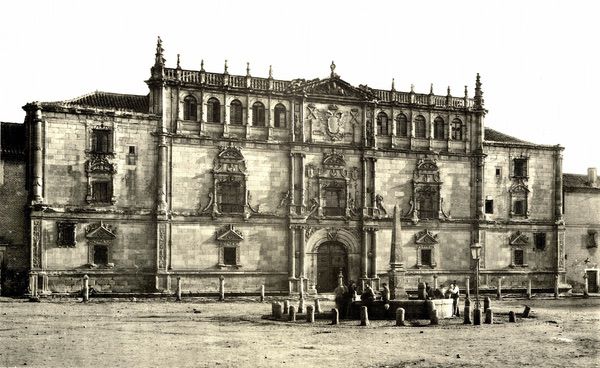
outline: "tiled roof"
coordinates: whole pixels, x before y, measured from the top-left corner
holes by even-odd
[[[598,184],[595,186],[590,185],[587,175],[575,174],[563,174],[563,187],[566,189],[576,188],[583,189],[600,189],[600,187]],[[598,178],[596,182],[600,184],[600,178]]]
[[[485,129],[484,140],[486,141],[503,142],[512,143],[516,143],[533,144],[530,142],[524,141],[497,131],[486,127]]]
[[[147,95],[142,95],[122,94],[98,91],[69,100],[47,103],[51,105],[76,106],[97,108],[106,109],[110,109],[132,111],[142,113],[148,113],[149,108],[148,97]]]
[[[0,134],[1,138],[0,143],[2,159],[20,159],[24,158],[26,144],[25,143],[25,128],[24,124],[4,122],[0,122],[1,128]]]

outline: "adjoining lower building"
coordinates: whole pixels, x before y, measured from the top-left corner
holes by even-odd
[[[477,75],[473,98],[466,91],[460,96],[435,94],[397,91],[394,84],[387,90],[351,85],[338,75],[332,62],[328,78],[282,80],[252,76],[249,65],[244,75],[230,74],[226,62],[222,73],[181,69],[178,56],[176,68],[166,68],[160,39],[145,96],[96,92],[67,101],[30,103],[25,106],[28,137],[27,179],[31,208],[28,214],[30,254],[30,289],[44,293],[68,293],[81,289],[81,276],[89,274],[91,286],[98,292],[172,292],[179,276],[184,290],[194,293],[216,292],[221,274],[225,277],[228,292],[256,293],[263,284],[268,292],[332,292],[339,275],[360,285],[390,283],[396,296],[416,288],[418,281],[442,284],[453,280],[473,286],[475,263],[470,255],[473,244],[481,244],[481,285],[523,290],[531,279],[533,288],[552,290],[557,280],[565,290],[565,230],[562,211],[562,146],[527,143],[486,127],[482,85]]]

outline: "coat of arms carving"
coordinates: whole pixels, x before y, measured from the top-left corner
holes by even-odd
[[[342,140],[344,136],[345,120],[345,114],[341,111],[338,110],[337,106],[331,105],[327,111],[323,111],[322,115],[325,125],[327,133],[332,141]]]

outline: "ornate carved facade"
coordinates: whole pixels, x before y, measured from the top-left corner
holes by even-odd
[[[474,242],[483,245],[482,280],[487,286],[499,277],[519,288],[531,277],[537,287],[552,287],[554,274],[563,274],[560,240],[563,232],[561,204],[562,198],[561,147],[527,143],[484,127],[485,110],[481,82],[477,75],[474,97],[427,93],[405,92],[350,85],[339,76],[333,63],[328,78],[308,80],[276,80],[271,69],[267,78],[253,77],[249,65],[244,76],[208,71],[166,67],[160,40],[148,83],[149,94],[142,96],[95,93],[65,102],[26,104],[29,151],[32,275],[48,272],[48,292],[64,292],[83,273],[102,280],[117,280],[100,286],[104,291],[170,291],[177,276],[192,293],[214,292],[215,280],[223,274],[231,291],[255,293],[263,283],[268,291],[331,292],[339,274],[360,284],[393,280],[397,290],[414,289],[418,281],[437,276],[440,283],[452,280],[462,282],[474,272],[468,249]],[[509,235],[545,232],[548,245],[532,257],[533,245],[508,243]],[[74,224],[74,246],[64,247],[57,234],[57,222]],[[85,227],[100,226],[85,234]],[[64,135],[67,128],[77,134]],[[523,250],[517,254],[510,247]]]

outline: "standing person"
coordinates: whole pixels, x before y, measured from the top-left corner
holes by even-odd
[[[345,308],[345,301],[346,295],[348,292],[348,288],[347,288],[340,279],[340,282],[334,291],[336,308],[342,313],[344,312],[342,312]]]
[[[381,296],[382,300],[384,303],[388,303],[390,299],[390,291],[386,283],[383,283],[382,286],[383,288],[381,292]]]
[[[364,303],[362,304],[367,306],[372,304],[373,303],[375,299],[375,295],[373,290],[370,285],[366,285],[365,289],[361,295],[361,301]]]
[[[458,317],[460,316],[458,304],[460,291],[456,282],[455,280],[450,286],[450,293],[451,297],[453,300],[453,316],[457,316]]]

